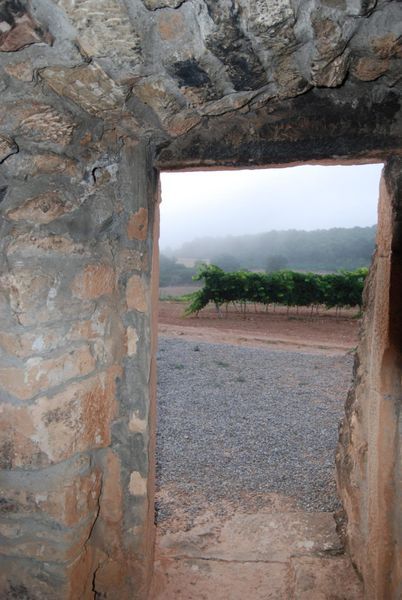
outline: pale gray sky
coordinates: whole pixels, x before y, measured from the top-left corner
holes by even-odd
[[[281,169],[214,171],[171,173],[162,173],[161,233],[160,244],[162,250],[168,247],[174,248],[197,237],[234,235],[286,229],[303,229],[308,230],[338,227],[368,226],[376,223],[380,176],[382,165],[340,166],[315,166],[307,165]]]

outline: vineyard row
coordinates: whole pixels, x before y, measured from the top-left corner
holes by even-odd
[[[215,304],[217,308],[225,304],[239,302],[245,304],[249,302],[267,305],[272,304],[301,307],[324,305],[328,308],[354,307],[358,306],[361,310],[364,283],[369,269],[363,268],[353,271],[343,271],[327,274],[303,273],[286,270],[269,273],[256,273],[244,271],[226,272],[214,265],[202,265],[194,280],[203,280],[204,284],[202,288],[190,296],[190,303],[186,310],[186,314],[197,313],[211,302]]]

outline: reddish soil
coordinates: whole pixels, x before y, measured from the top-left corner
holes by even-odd
[[[322,309],[319,314],[311,316],[309,309],[300,309],[298,315],[295,309],[291,309],[288,314],[286,308],[278,307],[274,312],[271,306],[268,313],[263,307],[249,307],[245,316],[231,307],[227,314],[223,308],[220,315],[213,306],[206,307],[197,315],[184,317],[185,303],[165,300],[159,303],[159,331],[161,335],[176,336],[183,336],[188,339],[213,343],[222,343],[261,346],[273,345],[289,349],[308,349],[327,353],[352,351],[357,345],[360,320],[356,316],[356,311],[346,310],[337,315],[335,310],[329,311]]]

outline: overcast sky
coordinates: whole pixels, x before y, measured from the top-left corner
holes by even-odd
[[[364,165],[360,166],[301,166],[289,168],[261,170],[211,171],[162,174],[161,232],[160,249],[174,248],[197,237],[233,235],[262,232],[271,230],[300,229],[310,230],[337,227],[369,226],[377,223],[377,207],[380,176],[382,165]]]

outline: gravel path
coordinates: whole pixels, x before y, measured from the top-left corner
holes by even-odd
[[[195,499],[202,497],[215,504],[224,500],[240,504],[245,497],[260,497],[268,493],[278,493],[293,497],[302,510],[334,511],[339,507],[334,483],[334,452],[337,440],[337,426],[343,412],[343,406],[351,380],[353,360],[351,356],[330,356],[191,342],[161,337],[158,358],[158,425],[157,448],[157,489],[172,486],[189,499],[183,510],[201,511]],[[157,518],[160,522],[169,516],[169,506],[159,499]]]

